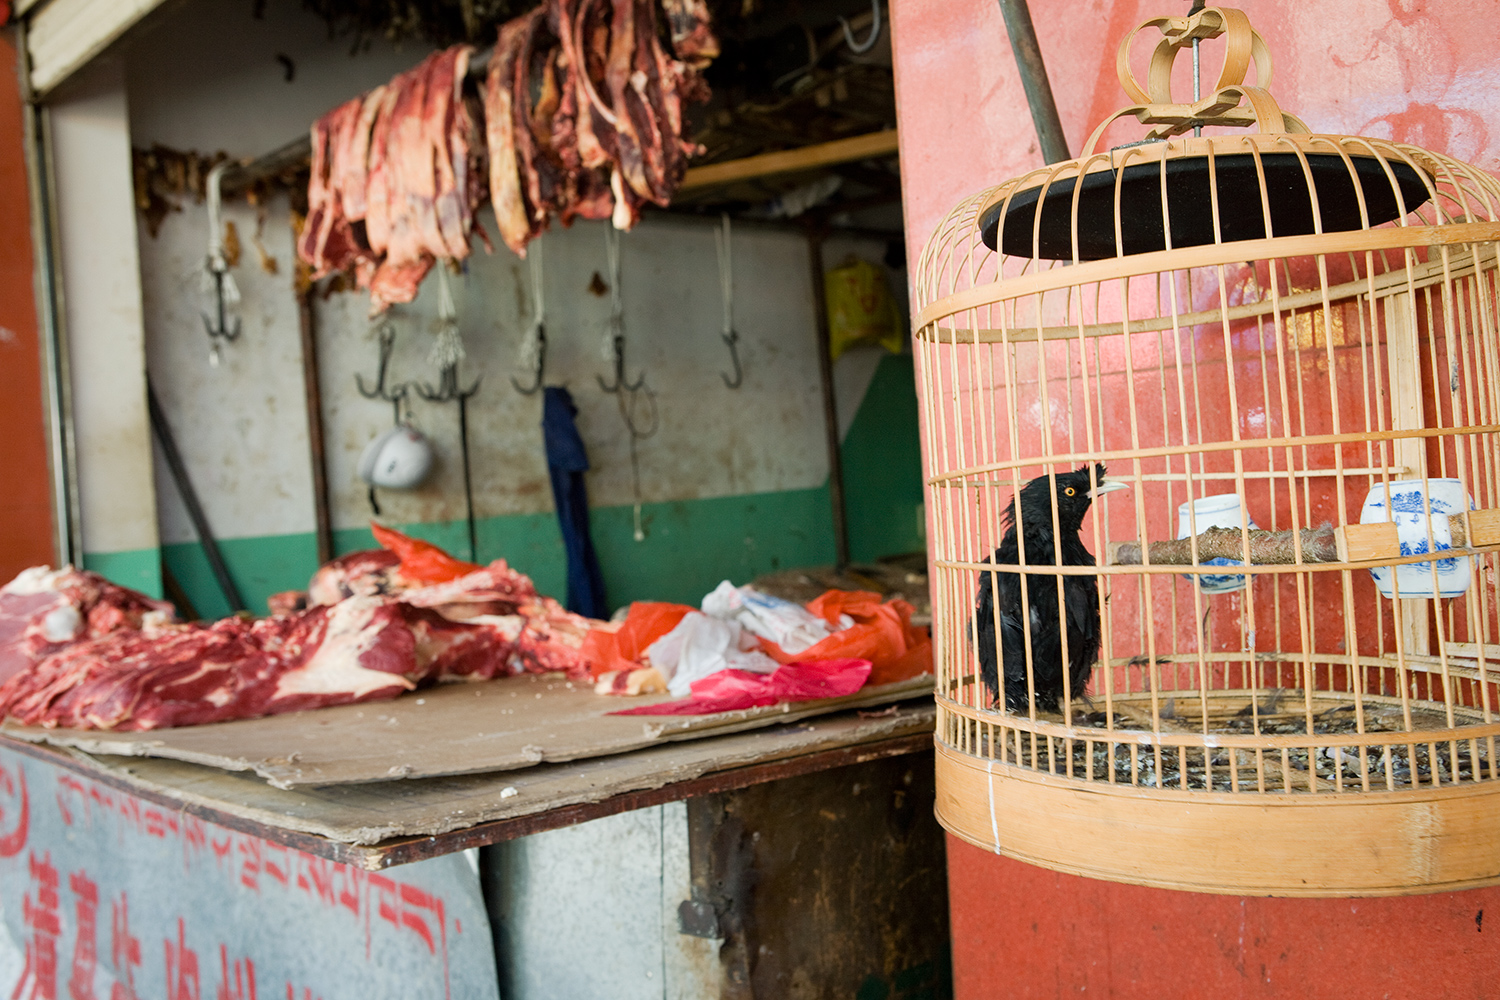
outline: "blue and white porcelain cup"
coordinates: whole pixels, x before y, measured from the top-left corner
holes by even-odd
[[[1208,528],[1245,528],[1254,529],[1258,527],[1253,520],[1246,517],[1236,494],[1219,494],[1179,505],[1177,538],[1182,539],[1201,533]],[[1246,576],[1237,574],[1203,574],[1196,577],[1201,591],[1206,594],[1217,594],[1233,592],[1245,588]],[[1202,561],[1204,566],[1241,566],[1241,561],[1222,558],[1214,558]]]
[[[1395,522],[1402,556],[1442,551],[1452,547],[1450,516],[1475,509],[1460,480],[1449,477],[1393,481],[1389,483],[1389,507],[1386,484],[1376,484],[1369,492],[1360,513],[1360,524]],[[1470,585],[1471,576],[1468,556],[1434,560],[1437,570],[1436,586],[1433,577],[1434,561],[1372,568],[1371,573],[1382,595],[1393,598],[1398,584],[1401,599],[1412,598],[1456,597],[1464,593]],[[1429,523],[1431,532],[1431,549],[1429,545]]]

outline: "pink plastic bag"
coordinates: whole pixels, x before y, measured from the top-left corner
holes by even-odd
[[[704,714],[741,710],[785,701],[789,702],[838,697],[854,693],[862,687],[871,670],[871,661],[863,659],[831,659],[800,662],[782,666],[769,675],[737,670],[723,670],[695,682],[691,686],[692,696],[681,700],[637,707],[608,713],[614,715],[681,715]]]

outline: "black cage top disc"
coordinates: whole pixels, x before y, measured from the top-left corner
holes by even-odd
[[[1271,220],[1269,234],[1254,154],[1215,155],[1214,162],[1222,243],[1315,233],[1311,188],[1315,189],[1322,232],[1354,231],[1399,219],[1403,208],[1384,166],[1390,167],[1408,214],[1430,199],[1424,176],[1405,162],[1364,155],[1346,159],[1335,154],[1306,154],[1307,171],[1296,153],[1260,154]],[[1182,248],[1216,243],[1208,158],[1184,157],[1085,174],[1077,204],[1078,260],[1092,260],[1166,250],[1165,225],[1170,220],[1171,247]],[[979,222],[983,244],[995,251],[1002,207],[1005,215],[999,250],[1009,256],[1074,260],[1072,232],[1076,177],[1051,183],[1043,196],[1041,184],[1015,193],[1008,204],[1003,200],[982,212]],[[1122,248],[1117,249],[1115,220],[1116,178],[1120,175],[1118,199]],[[1366,217],[1362,218],[1355,180],[1364,196]],[[1162,205],[1162,162],[1165,166],[1166,209]],[[1036,232],[1040,199],[1040,229]]]

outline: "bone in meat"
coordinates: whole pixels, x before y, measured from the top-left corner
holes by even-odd
[[[530,221],[523,198],[515,146],[513,91],[514,67],[522,36],[526,30],[527,18],[523,17],[508,22],[500,28],[498,41],[489,63],[485,94],[486,129],[490,152],[489,164],[491,200],[501,240],[516,253],[522,255],[531,233]]]
[[[662,5],[668,19],[673,50],[678,59],[697,69],[703,69],[720,54],[719,43],[711,28],[706,0],[662,0]]]
[[[46,656],[74,642],[120,631],[138,631],[148,622],[170,622],[173,617],[172,605],[117,586],[95,573],[66,567],[56,570],[38,566],[24,571],[0,590],[0,682],[28,668]]]

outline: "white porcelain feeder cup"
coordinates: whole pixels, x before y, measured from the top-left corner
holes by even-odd
[[[1401,555],[1405,556],[1441,551],[1452,547],[1449,516],[1475,509],[1472,499],[1465,493],[1460,480],[1449,477],[1394,481],[1376,485],[1369,491],[1361,511],[1360,524],[1391,522],[1396,523]],[[1464,593],[1472,581],[1468,557],[1453,557],[1434,561],[1372,568],[1370,572],[1383,596],[1394,597],[1397,584],[1400,598],[1456,597]],[[1433,575],[1434,563],[1437,567],[1436,584]],[[1429,523],[1431,535],[1431,549],[1429,545]]]
[[[1253,519],[1246,519],[1237,494],[1219,494],[1179,505],[1177,539],[1184,539],[1201,533],[1208,528],[1258,528]],[[1237,574],[1201,574],[1196,577],[1201,591],[1206,594],[1223,594],[1245,588],[1246,576]],[[1241,566],[1241,561],[1222,558],[1215,558],[1202,561],[1204,566]]]

